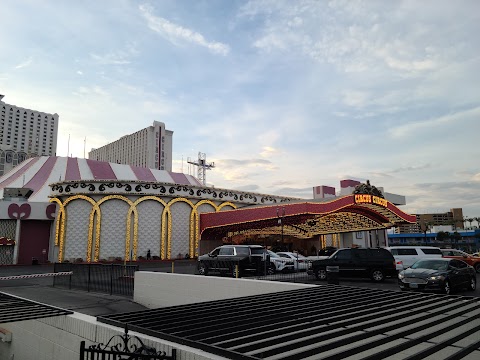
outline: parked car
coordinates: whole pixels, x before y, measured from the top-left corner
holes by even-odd
[[[443,257],[448,258],[452,258],[464,261],[475,269],[477,273],[480,273],[480,257],[471,255],[463,251],[454,249],[441,249],[441,251],[443,255]]]
[[[306,271],[308,266],[307,258],[304,256],[300,254],[292,252],[277,252],[276,254],[283,258],[285,258],[293,261],[295,271]]]
[[[328,258],[330,256],[338,250],[336,247],[328,246],[327,247],[320,249],[316,255],[307,256],[307,261],[311,261],[315,260],[324,259]]]
[[[209,253],[199,256],[197,260],[197,269],[199,274],[203,275],[207,275],[212,272],[222,274],[228,274],[234,276],[240,276],[245,273],[258,274],[262,272],[265,268],[269,269],[274,272],[275,270],[268,264],[270,266],[265,266],[264,261],[266,250],[261,245],[223,245],[216,248]],[[238,275],[236,272],[236,265],[238,265]]]
[[[391,252],[395,259],[396,263],[396,267],[397,271],[400,271],[411,266],[417,261],[421,259],[439,258],[443,257],[440,248],[436,247],[424,246],[392,246],[384,248]]]
[[[289,272],[289,271],[293,272],[295,268],[293,259],[283,257],[278,254],[273,252],[274,251],[267,250],[267,254],[269,255],[269,259],[272,266],[271,265],[269,269],[267,269],[267,273],[271,274],[277,272]]]
[[[325,280],[327,277],[327,267],[332,266],[338,266],[340,277],[361,277],[370,278],[377,282],[381,282],[387,277],[395,277],[397,274],[394,257],[389,251],[382,248],[345,248],[338,250],[331,256],[325,259],[315,260],[309,263],[309,267],[308,274],[313,274],[318,280]]]
[[[402,271],[398,274],[398,283],[401,290],[435,291],[450,294],[454,289],[466,288],[472,291],[476,289],[476,272],[473,267],[463,261],[451,258],[440,258],[436,259],[421,259],[416,262],[410,267]]]

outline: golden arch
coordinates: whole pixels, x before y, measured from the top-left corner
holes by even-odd
[[[65,234],[65,209],[61,201],[57,198],[53,198],[49,200],[52,203],[56,203],[59,209],[56,217],[55,236],[54,245],[57,246],[60,244],[63,244],[59,248],[58,258],[63,258],[63,245]]]
[[[171,252],[172,222],[172,218],[170,209],[172,205],[178,202],[183,202],[189,204],[193,211],[195,206],[189,199],[185,198],[175,198],[168,203],[164,211],[166,214],[167,224],[168,222],[166,245],[164,240],[163,229],[163,217],[162,220],[162,235],[161,254],[161,258],[164,259],[166,254],[166,259],[167,258],[171,258]],[[191,252],[192,234],[192,226],[193,228],[192,215],[190,218],[190,234],[189,238],[190,250]],[[165,245],[167,246],[165,250]],[[166,253],[165,252],[166,249]]]
[[[130,261],[130,254],[131,228],[131,214],[133,211],[134,221],[134,230],[133,253],[133,258],[136,259],[137,249],[138,225],[138,214],[136,208],[131,200],[124,196],[118,195],[110,195],[102,198],[97,202],[95,206],[98,210],[98,216],[97,220],[95,245],[94,262],[98,262],[99,258],[100,244],[100,228],[101,220],[100,205],[109,200],[115,199],[124,201],[129,205],[129,209],[127,213],[126,224],[125,247],[125,261]],[[90,242],[87,252],[88,259],[90,259],[91,253],[91,244]]]
[[[50,202],[55,202],[59,204],[61,208],[59,214],[57,215],[56,240],[59,239],[58,244],[59,248],[58,257],[58,262],[63,262],[64,258],[65,238],[65,224],[67,219],[67,215],[66,206],[72,201],[80,199],[88,202],[92,205],[92,209],[90,213],[89,220],[88,236],[87,245],[87,261],[90,262],[90,258],[88,255],[88,249],[91,245],[93,237],[93,225],[96,211],[100,213],[100,209],[95,207],[96,203],[92,198],[84,195],[76,195],[68,198],[62,204],[60,200],[56,198],[51,199]],[[58,233],[58,226],[60,226],[60,233]],[[98,222],[98,228],[100,223]]]
[[[213,201],[209,200],[202,200],[196,203],[191,214],[190,225],[190,241],[189,245],[190,253],[190,257],[199,255],[197,250],[199,246],[200,235],[199,216],[198,209],[201,205],[208,204],[212,206],[215,210],[217,212],[221,211],[221,209],[227,206],[231,206],[234,210],[236,207],[233,203],[229,202],[225,202],[220,204],[221,205],[216,205]]]
[[[145,196],[136,200],[131,207],[129,211],[128,218],[132,217],[130,216],[131,212],[135,212],[134,227],[134,239],[133,237],[134,245],[134,260],[138,259],[137,258],[138,236],[138,214],[137,207],[140,203],[144,201],[151,200],[158,202],[164,206],[164,211],[162,211],[161,220],[162,225],[161,226],[161,232],[160,246],[161,250],[165,241],[166,231],[165,232],[167,214],[165,210],[167,207],[167,203],[162,199],[158,197],[152,196]],[[161,253],[161,258],[164,259],[164,255],[165,254]]]
[[[149,200],[157,201],[165,207],[162,213],[162,223],[160,245],[162,259],[171,258],[172,236],[172,219],[171,206],[178,202],[184,202],[191,206],[189,233],[189,252],[190,256],[194,256],[198,255],[196,251],[200,237],[199,230],[199,217],[198,208],[202,205],[207,204],[212,206],[218,212],[225,207],[229,206],[236,210],[236,205],[230,202],[226,202],[216,205],[212,200],[202,200],[194,204],[193,202],[186,198],[176,198],[167,203],[161,198],[154,196],[145,196],[133,201],[124,196],[118,195],[112,195],[106,196],[97,201],[85,195],[77,195],[67,198],[63,203],[57,198],[53,198],[49,201],[59,205],[59,211],[57,215],[56,231],[55,236],[55,245],[59,245],[58,262],[64,261],[65,241],[65,229],[67,218],[66,206],[71,202],[75,200],[84,200],[88,202],[92,205],[89,218],[87,248],[86,258],[88,263],[92,261],[93,240],[94,226],[95,228],[95,247],[93,261],[98,263],[99,257],[101,236],[101,223],[102,217],[100,205],[109,200],[116,199],[126,202],[129,206],[126,221],[125,252],[125,260],[130,261],[130,242],[133,241],[133,249],[132,260],[137,260],[138,236],[138,214],[137,207],[141,202]],[[133,240],[131,235],[132,222],[133,215]]]

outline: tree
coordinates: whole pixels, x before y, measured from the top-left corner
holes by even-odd
[[[446,240],[449,239],[449,233],[444,231],[439,231],[437,234],[437,241],[441,243],[445,243]]]
[[[467,220],[470,224],[470,228],[473,226],[471,225],[474,220],[474,218],[470,218],[472,217],[466,219],[466,222]]]
[[[430,223],[425,221],[426,220],[420,220],[419,224],[419,228],[422,233],[424,234],[424,244],[427,245],[427,239],[426,234],[430,229],[431,224]]]
[[[479,228],[480,230],[480,217],[474,217],[474,219],[477,223],[477,228]]]

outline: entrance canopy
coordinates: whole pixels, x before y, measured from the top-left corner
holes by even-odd
[[[301,238],[310,238],[316,235],[360,231],[389,228],[397,225],[416,222],[416,217],[406,213],[385,199],[371,194],[353,194],[325,202],[282,203],[277,205],[251,207],[213,213],[204,213],[200,215],[200,230],[202,238],[219,238],[239,234],[281,234],[283,224],[283,234]]]

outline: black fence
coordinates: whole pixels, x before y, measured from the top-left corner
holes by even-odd
[[[257,262],[251,263],[247,266],[240,261],[228,260],[219,260],[215,258],[205,264],[198,263],[196,273],[200,275],[217,276],[240,278],[249,278],[267,280],[294,282],[304,282],[309,279],[313,280],[314,277],[307,274],[308,263],[297,264],[293,267],[284,268],[280,265],[275,265],[275,263],[269,261],[267,262],[261,260]]]
[[[87,347],[85,341],[81,341],[80,352],[80,360],[176,360],[176,349],[172,349],[170,356],[164,351],[157,351],[155,348],[145,345],[141,339],[136,336],[130,336],[128,333],[128,328],[126,324],[125,329],[125,333],[122,335],[115,335],[109,340],[107,344],[99,343],[91,345]]]
[[[67,276],[55,276],[53,284],[54,287],[83,290],[90,292],[108,293],[111,295],[116,295],[133,296],[134,286],[134,273],[139,270],[138,265],[106,264],[86,264],[64,263],[54,263],[54,273],[63,272],[67,272],[71,271],[73,275]]]

